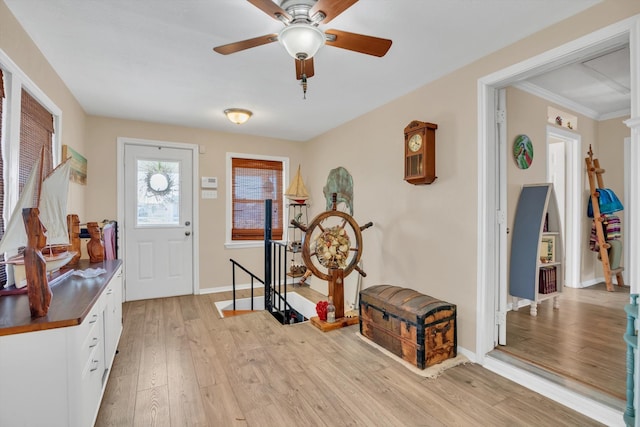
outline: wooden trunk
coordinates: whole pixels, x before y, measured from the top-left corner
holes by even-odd
[[[455,357],[457,352],[456,306],[423,294],[411,289],[388,285],[377,285],[360,291],[360,330],[361,334],[398,356],[421,369],[437,364],[447,359]]]

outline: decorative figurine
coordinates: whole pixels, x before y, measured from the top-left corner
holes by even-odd
[[[48,282],[46,265],[46,261],[41,252],[46,243],[46,230],[40,220],[38,208],[24,208],[22,212],[26,233],[28,237],[27,245],[24,251],[24,260],[28,299],[31,313],[31,317],[35,318],[47,315],[52,297],[52,293]]]
[[[103,262],[105,257],[104,246],[101,237],[100,229],[97,222],[87,222],[87,229],[90,236],[90,240],[87,244],[87,250],[91,263]]]
[[[77,266],[81,256],[81,243],[79,235],[80,233],[80,223],[78,215],[74,214],[67,214],[67,225],[69,236],[69,244],[70,251],[74,252],[75,254],[71,260],[68,265],[71,266]]]

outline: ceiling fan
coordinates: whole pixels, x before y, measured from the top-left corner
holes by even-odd
[[[381,57],[385,55],[392,44],[391,40],[332,29],[324,31],[317,27],[321,23],[325,25],[359,0],[282,0],[280,6],[271,0],[247,0],[252,4],[270,16],[282,22],[285,26],[279,33],[266,35],[220,46],[213,48],[215,52],[226,55],[277,41],[282,44],[295,61],[296,79],[301,81],[303,92],[306,97],[307,79],[314,75],[313,57],[324,44],[374,56]]]

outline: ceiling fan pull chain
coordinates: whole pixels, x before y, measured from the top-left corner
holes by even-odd
[[[307,79],[306,74],[302,74],[301,83],[303,90],[303,99],[305,99],[306,101],[307,83]]]

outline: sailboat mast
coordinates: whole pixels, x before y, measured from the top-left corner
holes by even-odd
[[[38,177],[38,181],[37,196],[35,206],[38,207],[40,202],[42,186],[41,184],[43,180],[44,166],[44,161],[45,149],[44,145],[41,149],[40,158],[39,172]]]

